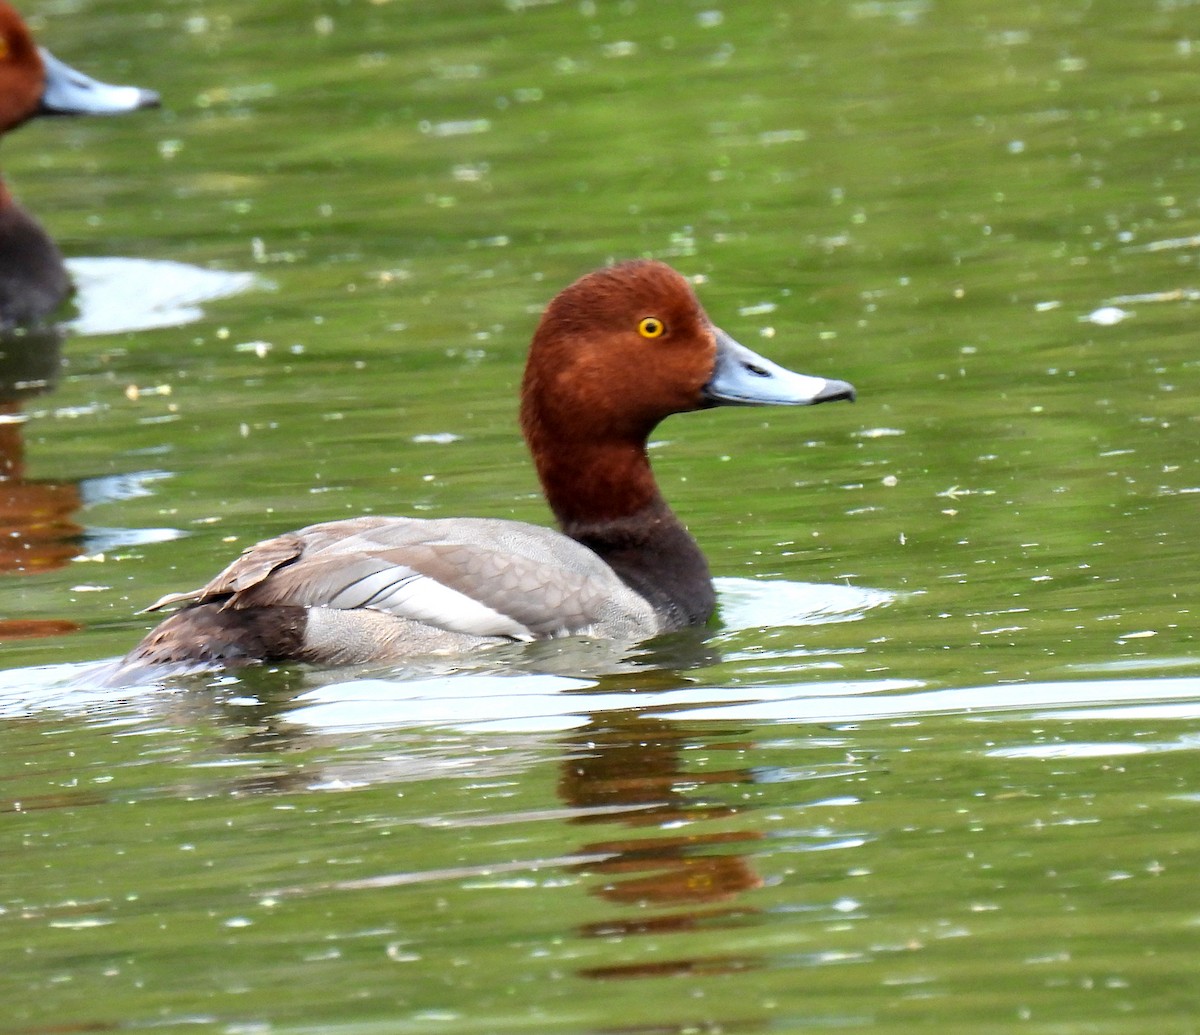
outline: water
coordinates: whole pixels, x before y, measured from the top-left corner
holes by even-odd
[[[839,3],[193,3],[184,8],[102,1],[32,12],[43,43],[100,77],[159,89],[165,109],[130,119],[32,124],[4,144],[6,182],[62,243],[82,290],[68,337],[5,365],[0,444],[20,475],[5,484],[0,693],[2,1031],[144,1028],[225,1032],[739,1032],[960,1030],[1111,1033],[1195,1030],[1196,810],[1200,669],[1194,637],[1196,446],[1194,319],[1200,227],[1192,95],[1200,49],[1187,5]],[[257,670],[157,687],[97,688],[94,666],[125,651],[150,623],[134,612],[167,592],[195,586],[250,541],[307,523],[365,511],[548,519],[515,427],[515,390],[535,313],[561,285],[611,257],[663,257],[691,276],[720,326],[786,365],[855,382],[856,406],[694,414],[663,423],[652,455],[665,492],[702,543],[720,580],[721,623],[627,653],[573,640],[397,668]]]

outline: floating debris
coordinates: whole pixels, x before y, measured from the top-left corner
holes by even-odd
[[[1133,316],[1132,312],[1116,306],[1103,306],[1080,318],[1081,322],[1089,322],[1099,326],[1114,326]]]

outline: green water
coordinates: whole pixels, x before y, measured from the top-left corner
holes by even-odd
[[[1119,1033],[1198,1030],[1200,669],[1194,619],[1199,364],[1194,337],[1200,243],[1200,36],[1189,4],[933,2],[308,2],[89,2],[25,4],[42,43],[91,74],[160,90],[165,108],[124,119],[33,123],[3,144],[5,181],[72,256],[106,259],[108,331],[70,336],[54,389],[10,403],[0,442],[24,453],[18,496],[60,509],[6,525],[0,603],[0,1032],[151,1029],[226,1033],[996,1031]],[[859,403],[808,410],[712,412],[671,419],[657,432],[655,470],[720,575],[723,625],[617,657],[601,645],[559,644],[404,670],[262,670],[125,691],[96,691],[85,666],[124,652],[150,624],[138,608],[205,579],[248,542],[291,527],[364,511],[548,519],[515,426],[515,390],[535,314],[559,287],[606,260],[661,257],[691,276],[717,324],[787,366],[855,382]],[[147,327],[153,269],[199,293],[199,270],[253,274],[174,326]]]

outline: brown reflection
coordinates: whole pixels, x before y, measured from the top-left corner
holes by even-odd
[[[732,980],[768,965],[765,953],[739,950],[752,941],[739,930],[759,924],[759,910],[745,901],[746,893],[763,886],[752,857],[764,836],[742,817],[741,790],[756,783],[755,771],[741,766],[707,767],[705,761],[753,753],[757,746],[738,731],[718,731],[714,723],[691,724],[633,709],[593,713],[581,727],[555,736],[557,796],[568,812],[567,822],[589,840],[547,858],[521,858],[439,869],[406,868],[411,859],[402,856],[398,872],[325,882],[311,880],[277,890],[282,895],[398,889],[420,884],[494,880],[501,874],[566,869],[587,874],[588,891],[602,917],[572,928],[578,938],[606,940],[618,946],[596,945],[587,963],[575,963],[574,975],[589,981],[614,982],[678,978],[698,982],[710,977]],[[211,675],[196,677],[195,693],[168,695],[165,705],[182,728],[195,728],[214,718],[224,734],[222,749],[279,763],[231,773],[229,788],[235,794],[306,792],[317,783],[355,783],[354,753],[337,750],[348,734],[289,722],[290,705],[307,689],[329,683],[328,674],[303,666],[276,668],[261,666],[244,668],[225,687]],[[461,745],[443,741],[429,757],[471,760],[472,774],[522,772],[543,759],[548,743],[543,735],[514,734],[507,751],[460,754]],[[419,789],[430,777],[424,736],[414,751],[363,752],[363,785],[412,778]],[[588,1029],[595,1035],[679,1035],[704,1031],[759,1032],[769,1023],[753,1015],[713,1021],[702,1013],[673,1025],[612,1025]],[[644,668],[631,678],[629,670],[599,677],[579,693],[677,688],[687,684],[686,670],[653,669],[657,656],[647,653]],[[449,812],[428,816],[439,828],[479,822],[506,826],[513,816],[457,812],[452,804]],[[657,941],[656,952],[635,952],[643,935]],[[197,793],[212,794],[212,775],[206,770]],[[558,810],[549,809],[543,822],[563,823]],[[390,769],[407,754],[406,771]],[[518,811],[517,816],[536,818],[536,812]],[[488,740],[497,749],[500,734]]]
[[[79,790],[66,792],[35,795],[23,795],[20,800],[0,799],[0,813],[28,813],[36,811],[53,810],[68,808],[73,809],[78,807],[111,804],[111,799],[95,791]]]
[[[655,962],[626,966],[612,966],[581,969],[577,971],[581,976],[598,979],[622,979],[690,975],[726,975],[752,969],[759,964],[740,957],[710,957],[700,959],[687,959]]]
[[[78,483],[35,480],[26,478],[23,407],[27,400],[54,389],[61,369],[63,333],[55,327],[8,333],[0,337],[0,574],[28,575],[61,568],[81,553],[82,527],[74,518],[83,504]],[[79,624],[66,620],[0,619],[0,639],[20,639],[53,636],[78,630]]]
[[[639,908],[640,912],[588,924],[578,929],[582,937],[602,938],[683,933],[734,927],[750,922],[756,910],[734,904],[742,893],[761,886],[761,879],[738,847],[762,839],[757,831],[724,829],[590,841],[579,848],[580,854],[607,856],[603,862],[588,864],[587,871],[602,878],[590,893],[614,905]],[[684,765],[685,750],[708,739],[706,734],[675,721],[630,711],[599,715],[569,737],[569,758],[563,763],[558,788],[561,799],[575,808],[605,810],[571,820],[578,825],[614,822],[613,806],[627,806],[618,821],[630,828],[660,827],[678,822],[717,821],[737,817],[738,807],[704,799],[704,788],[753,782],[749,770],[694,771]],[[579,969],[580,976],[601,980],[685,974],[728,974],[759,966],[754,958],[710,955]],[[708,744],[710,748],[723,751],[748,746],[735,740]],[[647,915],[647,907],[668,910]]]

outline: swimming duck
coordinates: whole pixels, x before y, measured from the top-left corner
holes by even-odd
[[[794,373],[749,350],[712,324],[685,278],[662,262],[637,260],[594,271],[567,287],[548,304],[533,335],[521,391],[520,420],[543,490],[562,532],[511,520],[480,518],[425,519],[371,516],[322,523],[259,542],[199,590],[166,596],[147,610],[179,606],[123,660],[124,671],[152,665],[191,669],[256,660],[294,659],[334,664],[395,660],[423,653],[463,652],[487,644],[579,635],[635,641],[708,621],[716,599],[705,557],[658,490],[647,455],[647,436],[668,415],[724,405],[802,405],[855,398],[855,389],[847,382]]]
[[[113,86],[88,78],[37,46],[16,10],[0,0],[0,133],[12,130],[34,117],[49,115],[98,115],[122,113],[159,104],[156,93],[130,86]],[[0,330],[37,322],[52,313],[70,293],[71,284],[60,252],[41,226],[16,204],[0,182]]]

